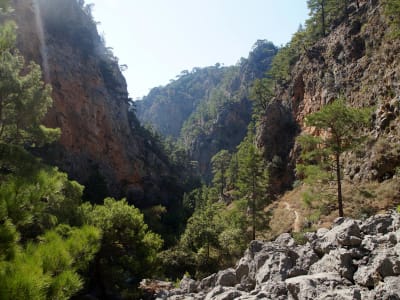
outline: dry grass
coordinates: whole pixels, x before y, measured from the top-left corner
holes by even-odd
[[[338,216],[336,202],[336,198],[329,200],[325,198],[323,192],[318,199],[313,201],[310,205],[306,205],[303,199],[303,195],[307,190],[306,185],[300,185],[291,191],[287,192],[274,203],[265,208],[265,211],[271,214],[270,220],[269,229],[262,233],[262,237],[268,240],[273,239],[282,233],[292,231],[295,218],[293,211],[288,211],[286,202],[289,204],[291,209],[297,211],[300,216],[301,226],[303,230],[315,229],[323,227],[328,228]],[[344,210],[345,216],[359,219],[363,219],[377,213],[381,213],[394,208],[400,204],[400,178],[393,178],[382,182],[368,182],[355,184],[344,182],[343,186],[344,204]]]

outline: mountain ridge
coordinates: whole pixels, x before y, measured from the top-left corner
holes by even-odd
[[[198,162],[200,173],[208,183],[212,177],[210,160],[222,148],[233,152],[246,135],[248,125],[252,119],[252,103],[250,93],[250,88],[253,80],[263,77],[269,69],[273,58],[278,51],[277,47],[267,40],[257,40],[250,52],[248,58],[242,58],[236,66],[222,67],[218,63],[214,66],[203,68],[194,68],[191,72],[183,71],[180,77],[175,81],[165,86],[153,89],[142,101],[136,102],[138,117],[143,123],[148,124],[165,136],[170,135],[181,143],[188,152],[190,158]]]

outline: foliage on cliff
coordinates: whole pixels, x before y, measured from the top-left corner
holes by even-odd
[[[250,125],[246,137],[237,147],[236,151],[232,153],[224,149],[213,156],[212,160],[213,177],[212,182],[209,186],[205,185],[185,195],[184,204],[193,214],[188,220],[185,230],[181,236],[177,246],[162,253],[161,257],[166,275],[170,277],[178,277],[182,275],[182,271],[186,271],[197,277],[207,275],[231,264],[240,256],[249,241],[261,236],[259,232],[266,228],[266,216],[263,212],[263,208],[269,202],[268,191],[269,183],[268,168],[255,144],[254,125]]]
[[[26,66],[24,60],[14,46],[15,38],[15,26],[10,23],[0,26],[0,54],[2,58],[0,86],[0,279],[0,299],[69,299],[81,291],[97,290],[100,284],[100,297],[112,294],[129,300],[136,291],[138,280],[154,271],[156,264],[156,254],[162,244],[161,238],[148,230],[141,213],[135,208],[122,201],[107,199],[104,206],[91,207],[88,203],[82,204],[82,195],[84,187],[74,181],[69,180],[67,174],[61,172],[56,168],[45,164],[26,150],[55,141],[61,130],[48,128],[42,125],[42,120],[52,104],[49,87],[43,83],[40,67],[32,62]],[[121,265],[107,266],[107,258],[121,255]],[[124,286],[109,280],[111,278],[126,281]],[[105,281],[108,285],[102,286]]]
[[[320,111],[314,113],[307,116],[306,123],[308,126],[312,126],[321,131],[320,136],[315,136],[308,134],[304,134],[298,137],[298,141],[302,148],[302,153],[300,157],[301,162],[297,164],[298,177],[305,177],[313,185],[320,183],[329,184],[329,181],[336,181],[337,185],[337,198],[339,217],[344,217],[342,188],[343,174],[343,163],[342,161],[344,153],[361,147],[365,137],[361,132],[369,124],[371,113],[371,109],[360,109],[348,107],[342,98],[323,107]]]
[[[141,101],[137,102],[137,110],[139,118],[143,122],[148,123],[164,135],[170,135],[177,139],[188,152],[192,160],[199,161],[199,171],[208,182],[211,177],[210,161],[212,156],[222,149],[234,150],[246,134],[246,128],[251,119],[252,111],[252,105],[250,99],[250,87],[254,79],[263,77],[270,66],[272,60],[278,49],[270,42],[266,40],[260,40],[255,43],[247,59],[242,58],[236,66],[224,67],[219,64],[204,68],[194,68],[191,72],[183,71],[176,80],[164,87],[155,88]]]

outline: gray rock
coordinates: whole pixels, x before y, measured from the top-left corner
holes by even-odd
[[[392,226],[394,219],[392,215],[390,214],[379,214],[381,215],[376,215],[372,216],[363,222],[360,228],[362,232],[371,235],[375,235],[379,233],[384,234],[388,233],[392,228]]]
[[[279,245],[279,246],[294,247],[296,243],[295,242],[295,241],[289,233],[284,233],[280,235],[279,235],[274,242],[275,243]]]
[[[216,278],[216,285],[218,285],[226,287],[232,287],[236,285],[237,283],[237,279],[235,270],[233,268],[229,268],[229,269],[224,270],[217,273]]]
[[[370,259],[367,265],[363,265],[359,267],[357,271],[354,275],[354,281],[359,285],[367,287],[372,288],[376,286],[387,277],[392,276],[396,276],[400,275],[400,249],[400,245],[395,247],[387,249],[377,249],[372,252]]]
[[[201,280],[199,285],[199,289],[202,290],[208,290],[210,288],[214,287],[216,282],[216,274],[213,274]]]
[[[310,243],[311,243],[317,239],[318,238],[316,233],[314,232],[306,232],[304,235],[305,239]]]
[[[251,240],[248,250],[246,252],[245,256],[250,256],[252,259],[256,253],[259,252],[263,248],[264,244],[263,242],[257,240],[253,240],[252,242]]]
[[[331,291],[333,291],[338,287],[342,288],[350,285],[350,282],[342,278],[339,274],[335,273],[321,273],[317,274],[300,276],[288,279],[285,282],[287,286],[289,299],[319,299],[315,297],[317,297]]]
[[[282,281],[286,279],[291,269],[295,264],[297,256],[296,253],[285,248],[276,248],[271,251],[265,252],[264,253],[266,259],[262,265],[258,270],[255,278],[257,285],[261,285],[261,284],[270,280],[275,281]]]
[[[315,232],[317,238],[321,238],[322,237],[327,233],[329,232],[329,229],[325,228],[319,228],[316,233]]]
[[[208,292],[205,298],[207,300],[215,299],[216,296],[221,294],[225,292],[227,290],[224,287],[216,285],[212,290]]]
[[[295,264],[289,271],[288,276],[288,278],[308,274],[308,273],[310,266],[317,262],[319,258],[312,248],[311,247],[309,243],[303,246],[299,246],[294,249],[295,254],[296,252],[297,258]]]
[[[372,299],[379,300],[400,300],[400,278],[398,277],[386,277],[384,281],[377,286],[374,291],[374,298]]]
[[[236,272],[236,279],[243,289],[247,291],[254,289],[255,285],[255,279],[256,269],[254,260],[252,259],[247,255],[245,255],[245,256],[241,258],[237,265],[235,270]],[[245,253],[248,254],[248,252]]]
[[[198,286],[198,282],[197,282],[189,277],[185,276],[184,276],[180,283],[180,289],[185,293],[192,293],[197,291]]]
[[[361,246],[362,248],[367,250],[371,252],[378,247],[379,243],[377,237],[372,235],[365,235],[362,241]]]
[[[356,269],[352,261],[352,256],[350,252],[342,248],[341,248],[330,251],[330,253],[326,254],[317,262],[310,267],[309,274],[328,273],[336,272],[343,277],[351,281],[353,280],[353,276]]]
[[[250,269],[250,265],[254,262],[246,256],[244,257],[242,257],[237,264],[235,271],[236,271],[236,277],[238,282],[240,282],[244,277],[248,277],[249,275]]]
[[[210,299],[215,300],[231,300],[236,299],[243,295],[243,292],[239,291],[235,289],[231,288],[231,289],[226,290],[222,293],[216,296],[211,298]],[[207,296],[206,299],[209,299]]]
[[[359,288],[357,287],[351,287],[347,288],[341,289],[336,289],[332,291],[328,291],[324,293],[321,294],[318,298],[318,299],[331,300],[361,300],[368,299],[370,293],[368,290]]]
[[[171,300],[197,300],[197,298],[193,295],[172,295],[174,296],[170,296],[166,299]],[[159,300],[157,297],[156,300]],[[163,299],[162,297],[161,299]]]
[[[313,242],[313,244],[315,251],[322,255],[340,246],[344,246],[355,247],[359,246],[362,242],[360,229],[356,221],[350,219],[338,218],[335,222],[333,228],[323,234],[317,232],[318,239]]]
[[[389,300],[400,300],[400,231],[393,224],[398,224],[398,215],[392,214],[392,226],[380,221],[385,219],[380,216],[369,219],[367,223],[343,218],[339,218],[335,221],[331,230],[321,229],[316,233],[309,234],[308,243],[304,245],[296,245],[289,234],[282,234],[273,242],[253,241],[234,269],[226,269],[201,280],[200,283],[185,277],[181,283],[181,288],[164,293],[157,294],[160,299],[224,300],[228,299],[251,300],[261,299],[272,300],[301,300],[305,299],[344,300],[376,300],[380,299]],[[376,233],[362,235],[359,227],[368,225]]]
[[[273,299],[277,299],[280,297],[287,297],[287,290],[286,283],[283,281],[269,281],[261,286],[261,290],[265,292]]]
[[[209,292],[203,299],[208,300],[229,300],[236,299],[245,294],[245,293],[236,289],[232,287],[227,287],[217,286]]]

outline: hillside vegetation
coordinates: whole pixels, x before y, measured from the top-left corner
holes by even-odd
[[[357,299],[358,295],[386,296],[387,287],[398,283],[399,214],[392,212],[384,216],[371,216],[397,207],[400,203],[400,56],[400,1],[307,0],[311,16],[287,44],[279,49],[267,40],[257,40],[248,57],[234,66],[214,66],[184,71],[167,86],[153,89],[144,100],[134,105],[127,96],[126,84],[119,70],[118,61],[97,34],[89,5],[80,0],[14,1],[15,14],[6,0],[0,0],[2,23],[0,27],[0,169],[0,299],[140,299],[144,296],[138,286],[143,278],[160,278],[173,281],[184,277],[175,296],[208,297],[283,297],[313,293],[319,297],[345,295]],[[45,24],[56,24],[44,33],[48,41],[49,65],[43,66],[38,39],[32,32],[28,21],[37,2],[45,7]],[[145,129],[136,118],[135,109],[140,119],[150,123]],[[151,292],[160,292],[158,285],[143,288]],[[119,200],[108,196],[114,194],[127,196]],[[341,291],[327,291],[327,287],[340,287]],[[348,220],[337,216],[354,217],[361,221]],[[29,58],[42,62],[43,74],[39,65]],[[318,229],[333,224],[332,230]],[[81,34],[85,43],[76,43]],[[87,187],[71,179],[80,179]],[[235,269],[229,269],[242,257]],[[65,9],[59,12],[58,3]]]
[[[267,40],[259,40],[254,45],[248,57],[240,60],[237,65],[228,67],[222,66],[218,63],[214,66],[202,68],[195,68],[191,71],[183,71],[176,79],[164,87],[156,87],[141,101],[135,102],[138,118],[143,122],[165,137],[172,137],[188,154],[191,160],[197,161],[200,173],[208,183],[211,179],[211,157],[223,149],[233,150],[243,139],[247,131],[247,127],[251,120],[252,112],[252,103],[250,90],[253,80],[263,77],[265,72],[269,70],[272,60],[279,49]]]

